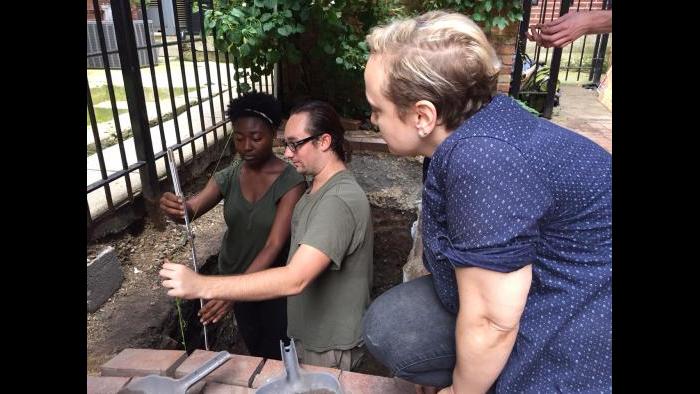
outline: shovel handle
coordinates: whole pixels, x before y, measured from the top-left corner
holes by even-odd
[[[192,372],[180,379],[180,384],[184,386],[185,390],[203,378],[216,369],[233,356],[226,351],[221,351],[212,358],[206,362],[201,366]]]

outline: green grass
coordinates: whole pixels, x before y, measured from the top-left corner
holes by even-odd
[[[97,87],[91,89],[91,94],[93,103],[96,104],[110,100],[108,88],[106,85]],[[111,108],[94,108],[97,123],[108,121],[113,119]],[[120,86],[114,86],[114,93],[116,101],[126,101],[126,98],[124,88]],[[155,102],[154,89],[145,86],[144,91],[145,100],[149,102]],[[159,88],[158,93],[159,99],[161,102],[170,98],[169,89],[165,88]],[[182,95],[185,89],[176,86],[173,90],[175,96]],[[188,88],[188,94],[196,94],[196,88]],[[118,113],[120,114],[128,112],[128,109],[118,109]],[[87,123],[90,124],[89,112],[87,115]],[[191,95],[189,99],[193,99]]]
[[[107,85],[91,88],[92,102],[95,104],[110,100],[109,93]],[[119,86],[114,86],[114,93],[116,101],[126,101],[126,95],[123,87]],[[151,102],[155,102],[154,89],[149,87],[145,87],[144,92],[145,100]],[[168,88],[158,88],[158,94],[160,101],[167,99],[170,97]],[[184,89],[180,87],[173,88],[175,97],[184,94]],[[188,88],[188,93],[196,92],[196,88]]]
[[[112,110],[111,108],[94,108],[96,121],[98,123],[104,122],[113,119]],[[129,111],[126,109],[117,109],[118,114],[123,114]],[[88,111],[87,116],[87,124],[90,125],[90,117]]]

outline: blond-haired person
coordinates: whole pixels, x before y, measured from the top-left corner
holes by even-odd
[[[611,392],[611,155],[591,141],[546,120],[529,115],[515,100],[495,92],[500,63],[483,32],[465,15],[437,11],[375,28],[366,39],[371,52],[365,71],[366,97],[372,108],[372,116],[393,154],[430,156],[422,197],[424,263],[431,275],[394,287],[374,301],[364,317],[365,343],[369,351],[396,375],[423,386],[442,388],[444,393],[523,392]]]

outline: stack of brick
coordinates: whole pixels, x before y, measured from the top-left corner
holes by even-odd
[[[195,370],[217,354],[216,352],[197,350],[188,357],[185,351],[142,349],[126,349],[101,366],[101,376],[87,376],[87,394],[106,394],[115,393],[134,379],[153,374],[175,378],[180,378]],[[220,394],[251,394],[268,381],[284,374],[284,365],[280,361],[242,355],[232,355],[232,358],[189,389],[187,393]],[[414,393],[414,385],[402,379],[377,376],[301,364],[302,370],[309,372],[328,372],[338,379],[345,394],[376,393],[389,394]]]
[[[519,23],[511,23],[502,30],[494,28],[489,32],[488,36],[491,43],[494,47],[502,65],[499,75],[497,88],[498,92],[507,94],[510,88],[511,77],[514,61],[514,57],[516,50],[517,39],[519,30]]]

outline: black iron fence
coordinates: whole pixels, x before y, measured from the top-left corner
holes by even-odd
[[[135,9],[129,0],[88,1],[88,6],[94,10],[94,20],[88,20],[87,121],[88,140],[87,147],[87,224],[89,228],[122,206],[129,204],[139,195],[152,202],[159,196],[159,179],[170,175],[166,152],[168,147],[176,148],[180,164],[189,162],[220,140],[229,136],[231,131],[226,121],[226,106],[241,90],[241,85],[246,84],[254,90],[275,94],[275,74],[267,75],[259,83],[248,82],[248,72],[238,67],[237,59],[214,48],[212,39],[201,32],[198,27],[203,25],[203,12],[192,13],[192,0],[141,1]],[[211,2],[195,0],[200,10]],[[188,15],[184,24],[181,20],[183,5]],[[181,28],[195,25],[197,32]]]
[[[570,82],[577,83],[589,88],[597,87],[600,81],[602,72],[606,70],[608,61],[607,54],[609,33],[592,36],[585,35],[573,43],[561,48],[544,48],[527,39],[526,33],[531,25],[556,19],[568,12],[599,10],[612,8],[612,0],[523,0],[524,17],[520,27],[511,83],[510,94],[526,102],[532,107],[540,111],[542,116],[551,119],[553,108],[558,102],[559,82]]]

